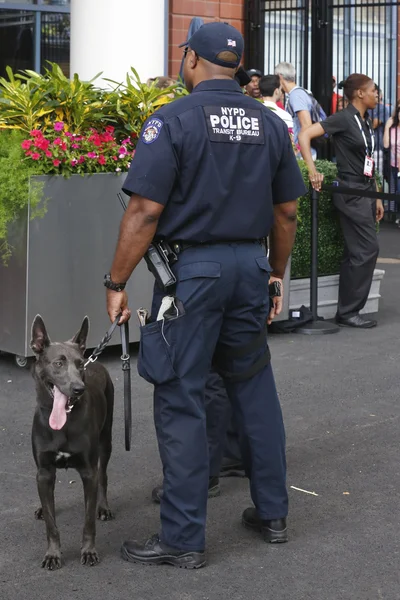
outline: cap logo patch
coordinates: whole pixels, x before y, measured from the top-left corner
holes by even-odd
[[[141,136],[142,140],[145,144],[150,144],[157,140],[164,124],[160,119],[156,118],[152,118],[147,122],[146,126],[143,131]]]
[[[230,47],[228,46],[232,47],[236,47],[236,45],[237,45],[235,40],[229,39],[227,41],[227,46]]]

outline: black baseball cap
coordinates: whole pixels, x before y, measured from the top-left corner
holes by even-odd
[[[187,46],[194,51],[202,58],[212,63],[223,67],[232,68],[238,67],[244,50],[244,42],[243,37],[237,29],[227,23],[221,22],[211,22],[203,25],[185,42],[178,47],[183,47]],[[236,60],[231,62],[224,61],[218,58],[219,53],[228,51],[236,55]]]
[[[250,78],[254,76],[257,76],[261,78],[263,75],[261,71],[257,69],[251,69],[247,71],[247,74]]]

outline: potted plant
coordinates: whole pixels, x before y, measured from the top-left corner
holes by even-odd
[[[0,283],[2,290],[0,301],[0,349],[23,357],[30,356],[29,341],[30,325],[36,313],[41,312],[58,338],[64,339],[86,313],[92,318],[89,346],[98,344],[106,326],[102,280],[110,266],[122,213],[116,194],[120,190],[135,149],[138,134],[145,119],[160,106],[185,92],[178,85],[164,90],[142,83],[133,68],[125,83],[108,90],[97,88],[93,81],[81,82],[76,74],[71,81],[64,76],[60,68],[53,63],[43,75],[28,71],[15,75],[8,68],[8,79],[0,78]],[[140,266],[128,286],[134,305],[148,304],[151,294],[152,280],[145,267]],[[133,326],[131,340],[139,339]]]

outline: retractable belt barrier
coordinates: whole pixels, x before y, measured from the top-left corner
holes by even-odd
[[[358,188],[350,188],[352,187],[338,185],[338,186],[332,185],[334,186],[323,184],[321,190],[325,191],[347,195],[367,197],[368,198],[386,200],[396,200],[400,203],[400,194],[396,193],[389,193],[373,191],[366,190]]]

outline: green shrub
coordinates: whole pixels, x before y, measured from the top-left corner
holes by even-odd
[[[6,264],[12,250],[7,241],[7,233],[8,227],[20,214],[22,209],[27,206],[30,194],[31,204],[30,219],[34,218],[43,213],[44,208],[37,208],[42,197],[44,184],[40,182],[33,183],[30,178],[35,175],[39,175],[43,172],[39,165],[28,165],[21,145],[24,136],[22,131],[13,131],[2,131],[0,135],[0,258]]]
[[[327,192],[321,192],[319,199],[318,242],[318,272],[319,276],[334,274],[338,273],[343,252],[343,239],[337,214],[333,206],[331,194]],[[298,222],[296,239],[292,254],[291,278],[310,277],[311,261],[311,198],[309,194],[299,198],[298,209]],[[324,182],[330,186],[337,175],[337,169],[335,164],[324,160],[316,162],[317,169],[324,174]],[[309,187],[308,171],[304,161],[298,161],[306,185]]]

